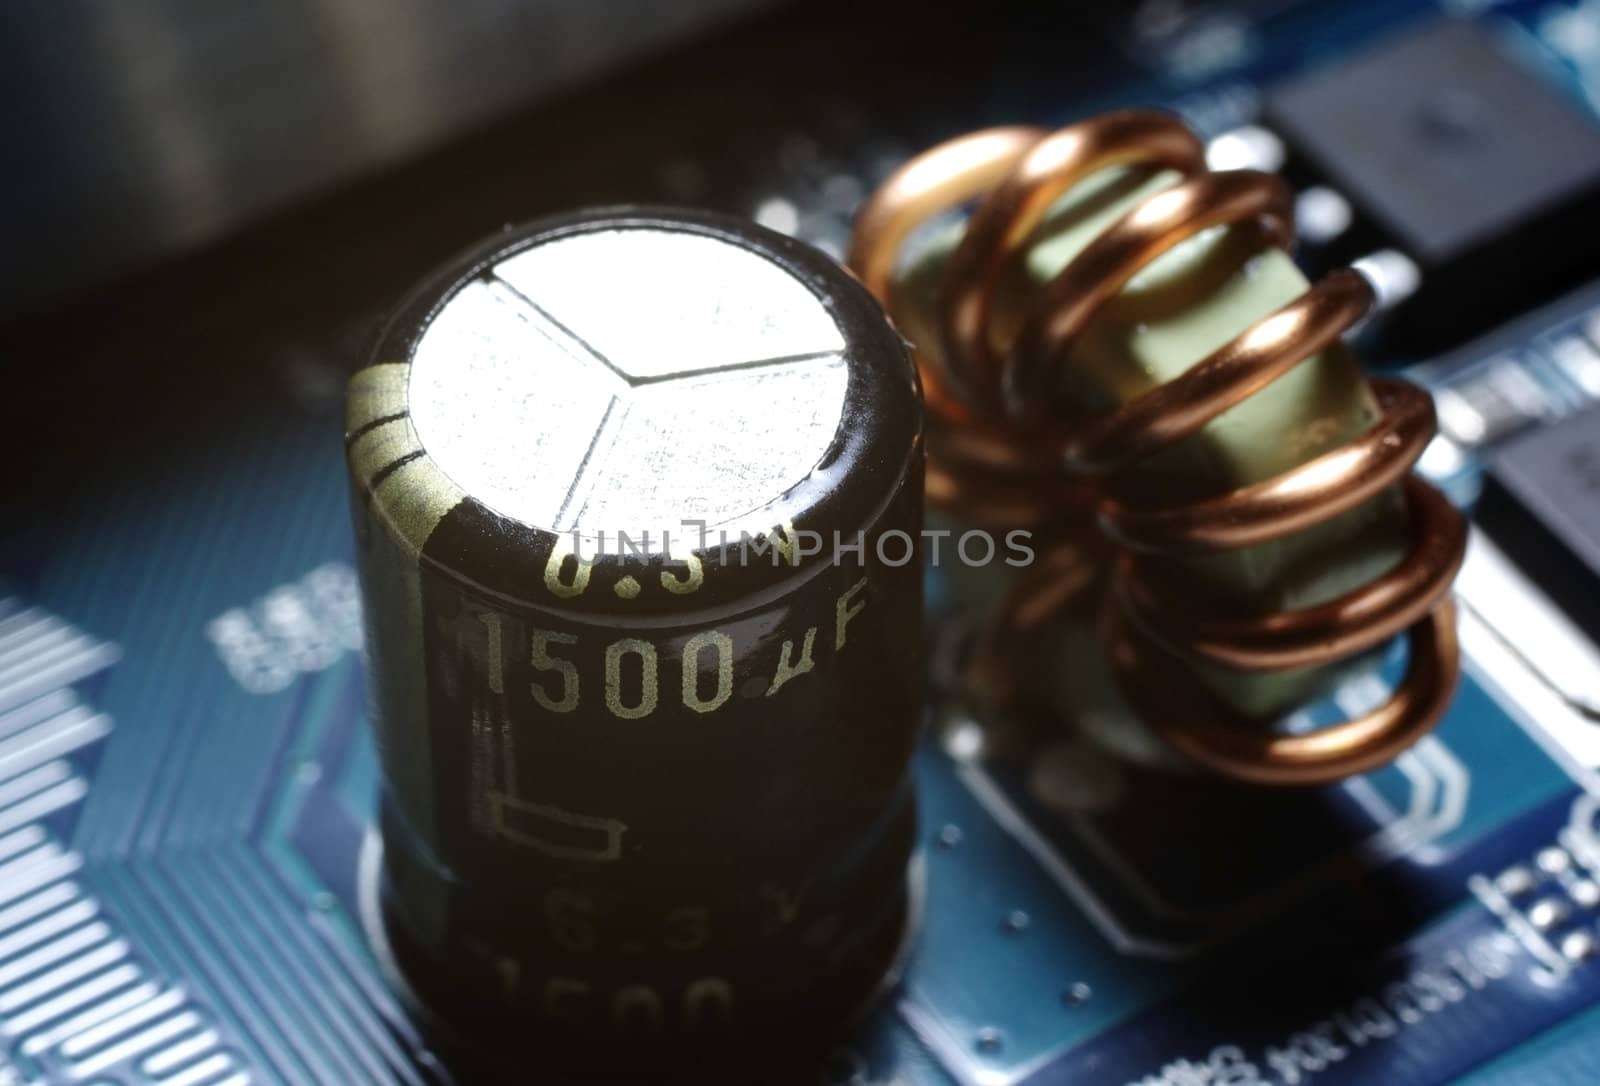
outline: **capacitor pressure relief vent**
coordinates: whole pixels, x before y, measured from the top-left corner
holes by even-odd
[[[372,714],[382,761],[381,927],[405,982],[438,1017],[468,1035],[536,1040],[613,1059],[666,1050],[692,1053],[824,1028],[866,1002],[891,968],[906,935],[915,814],[909,767],[919,715],[920,566],[878,538],[921,528],[923,458],[918,383],[906,350],[869,294],[823,254],[747,222],[679,210],[625,209],[546,220],[500,236],[449,266],[402,305],[348,392],[347,445],[366,609]]]

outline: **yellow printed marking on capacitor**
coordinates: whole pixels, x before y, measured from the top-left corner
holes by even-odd
[[[795,659],[794,640],[785,640],[782,645],[773,678],[766,692],[766,697],[776,693],[789,681],[812,670],[814,666],[813,649],[817,629],[814,625],[806,630],[798,660]]]
[[[836,603],[835,614],[835,650],[842,650],[846,644],[848,623],[867,606],[866,600],[852,606],[851,600],[867,586],[867,578],[863,577],[857,581],[839,597]]]
[[[486,676],[488,685],[491,692],[498,695],[504,695],[503,626],[502,616],[493,612],[483,612],[478,616],[485,629],[486,641]]]
[[[567,536],[557,536],[547,560],[544,575],[544,584],[550,592],[560,598],[573,598],[579,596],[587,589],[593,565],[593,559],[586,559],[573,548]],[[575,567],[570,579],[564,579],[563,568],[568,557],[573,559]]]
[[[380,363],[365,368],[357,372],[350,380],[346,409],[346,428],[348,432],[355,432],[377,420],[404,413],[407,407],[410,366],[405,363]]]
[[[599,862],[613,862],[621,858],[621,840],[628,826],[619,819],[573,812],[551,804],[534,803],[503,792],[491,792],[488,796],[492,821],[498,834],[508,840],[557,858]]]
[[[684,992],[683,1007],[686,1024],[692,1028],[708,1022],[713,1008],[719,1021],[726,1022],[732,1018],[734,1002],[733,987],[726,980],[716,977],[707,977],[692,982]]]
[[[793,566],[798,565],[800,557],[797,532],[793,520],[786,518],[777,525],[769,535],[774,538],[778,553],[782,560]]]
[[[415,558],[443,517],[465,497],[464,493],[439,471],[425,453],[407,413],[409,365],[404,363],[379,363],[360,370],[351,378],[345,421],[349,439],[348,457],[353,475],[370,490],[375,511],[389,526],[397,539]]]
[[[733,693],[733,640],[721,631],[712,629],[697,634],[686,642],[682,652],[682,698],[685,706],[698,713],[712,712],[725,703]],[[700,698],[698,686],[700,653],[707,648],[714,649],[717,659],[717,682],[715,691],[710,698]]]
[[[381,482],[385,473],[404,458],[420,454],[422,449],[408,418],[400,417],[374,425],[354,440],[350,447],[349,455],[355,473],[371,487]]]
[[[709,628],[690,635],[676,648],[668,642],[664,651],[669,660],[675,655],[681,679],[681,705],[697,714],[709,714],[726,706],[734,693],[737,648],[733,637],[720,628]],[[662,681],[659,673],[663,650],[649,640],[627,637],[611,641],[604,650],[604,670],[601,676],[606,707],[615,717],[629,721],[649,717],[658,707]],[[528,627],[529,657],[535,675],[526,688],[537,706],[549,713],[567,714],[579,709],[582,682],[576,662],[556,652],[577,652],[579,635]],[[818,625],[805,627],[797,652],[795,637],[782,640],[763,695],[771,697],[792,681],[814,670]],[[490,657],[485,666],[486,682],[492,694],[505,694],[506,662],[500,658],[510,640],[503,631],[504,617],[492,611],[478,614]],[[863,595],[869,580],[862,576],[834,599],[834,649],[843,650],[847,641],[847,627],[869,604]],[[636,657],[641,671],[637,695],[633,694],[630,659]],[[706,677],[715,674],[715,687],[708,693],[701,690]],[[765,653],[764,642],[746,651]]]
[[[657,702],[657,651],[650,642],[634,638],[623,638],[608,645],[605,654],[605,698],[607,706],[614,715],[622,719],[638,719],[649,715],[655,709]],[[630,706],[624,703],[622,687],[622,659],[628,655],[638,656],[642,672],[638,703]]]
[[[372,492],[374,507],[396,536],[416,557],[441,520],[465,498],[465,494],[439,470],[425,454],[400,464],[378,481]]]
[[[702,561],[698,556],[691,552],[680,559],[675,560],[684,562],[686,569],[682,576],[678,576],[668,571],[661,571],[660,582],[668,592],[677,595],[682,595],[694,592],[704,583],[704,570]]]
[[[546,686],[537,680],[530,686],[535,703],[549,712],[568,713],[577,708],[579,703],[579,681],[575,665],[570,661],[553,657],[549,652],[549,644],[576,645],[578,638],[574,635],[536,629],[531,634],[531,662],[536,671],[553,672],[560,677],[561,694],[553,697]]]

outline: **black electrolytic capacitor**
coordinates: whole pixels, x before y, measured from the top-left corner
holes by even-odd
[[[905,934],[915,814],[909,767],[918,726],[922,443],[918,384],[905,347],[867,292],[822,253],[744,221],[676,210],[630,208],[545,220],[492,239],[425,284],[399,310],[349,389],[346,435],[366,611],[369,678],[382,769],[382,925],[405,979],[437,1015],[462,1026],[580,1042],[618,1038],[693,1047],[702,1039],[805,1031],[857,1009],[889,970]]]

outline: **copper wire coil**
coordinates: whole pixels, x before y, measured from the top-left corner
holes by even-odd
[[[928,412],[928,471],[926,497],[930,508],[958,511],[978,526],[989,528],[1036,528],[1088,512],[1086,489],[1072,485],[1045,443],[1015,425],[967,389],[959,389],[926,350],[917,351],[917,362]],[[893,288],[901,248],[916,229],[994,188],[1045,134],[1043,129],[1022,126],[991,129],[955,139],[911,161],[895,173],[864,207],[858,216],[847,264],[902,327],[908,322],[897,311]]]
[[[1089,482],[1064,474],[1056,457],[1043,450],[1033,452],[1032,461],[1018,457],[1018,449],[1001,445],[987,432],[973,426],[965,427],[931,416],[926,431],[928,462],[925,483],[926,500],[932,508],[958,511],[966,523],[996,533],[1017,529],[1042,530],[1052,533],[1087,524],[1093,512],[1093,488]]]
[[[930,409],[930,499],[990,521],[1016,508],[1066,510],[1089,499],[1113,556],[1099,626],[1124,692],[1149,725],[1197,762],[1227,777],[1260,783],[1313,785],[1384,764],[1434,727],[1447,705],[1460,669],[1449,590],[1465,551],[1465,523],[1442,495],[1409,472],[1436,429],[1432,401],[1417,387],[1389,378],[1371,384],[1382,417],[1359,438],[1276,477],[1203,500],[1162,508],[1132,503],[1118,492],[1118,474],[1160,449],[1198,432],[1217,416],[1336,342],[1373,302],[1367,281],[1352,271],[1334,272],[1173,379],[1104,417],[1075,416],[1054,392],[1078,336],[1098,310],[1144,267],[1185,239],[1214,226],[1255,224],[1266,242],[1286,249],[1292,244],[1292,199],[1279,178],[1253,171],[1207,172],[1200,141],[1171,116],[1123,110],[1052,132],[1022,127],[985,130],[938,145],[901,168],[872,196],[859,217],[849,263],[867,286],[890,307],[901,248],[919,224],[976,201],[946,270],[936,350],[918,352]],[[1414,545],[1394,570],[1321,606],[1258,616],[1198,614],[1164,594],[1147,568],[1151,559],[1253,546],[1313,528],[1398,485],[1409,513]],[[1172,662],[1173,658],[1249,673],[1332,665],[1370,650],[1403,631],[1410,647],[1407,671],[1386,704],[1355,719],[1304,735],[1287,735],[1238,719]],[[1126,164],[1175,170],[1182,179],[1144,200],[1096,237],[1034,297],[1013,343],[995,343],[991,317],[997,284],[1030,244],[1055,200],[1094,172]],[[1033,637],[1049,617],[1084,600],[1098,548],[1063,539],[1008,594],[979,647],[990,690],[1006,689],[1019,640]]]

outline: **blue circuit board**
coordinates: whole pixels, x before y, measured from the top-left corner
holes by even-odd
[[[923,843],[916,869],[921,916],[903,974],[868,1023],[795,1080],[827,1086],[882,1084],[1237,1086],[1600,1082],[1600,655],[1541,595],[1534,576],[1477,533],[1460,584],[1465,677],[1444,725],[1390,767],[1321,791],[1261,793],[1119,764],[1067,737],[990,757],[963,746],[960,713],[940,704],[918,763]],[[451,1081],[449,1054],[395,986],[374,934],[375,768],[360,660],[360,622],[335,384],[233,406],[176,444],[78,481],[45,522],[0,530],[0,1083],[422,1083]],[[1227,6],[1177,37],[1129,40],[1126,81],[1071,100],[1012,101],[997,87],[986,111],[1046,123],[1131,101],[1166,103],[1212,134],[1252,120],[1264,85],[1440,9],[1374,2]],[[1478,495],[1481,448],[1508,433],[1548,424],[1600,398],[1600,288],[1588,288],[1410,371],[1441,394],[1511,388],[1514,411],[1494,435],[1455,431],[1442,395],[1443,437],[1422,468],[1466,506]],[[1592,112],[1600,92],[1600,4],[1457,2],[1448,13],[1479,19],[1532,54],[1560,90]],[[1311,724],[1336,719],[1382,695],[1383,675],[1367,675],[1307,713]],[[837,248],[846,209],[802,215],[803,234]],[[1522,634],[1535,628],[1557,648],[1530,660]],[[769,196],[807,209],[799,181]],[[777,1070],[751,1068],[750,1083],[780,1082]],[[938,616],[945,586],[933,581],[928,598]]]

